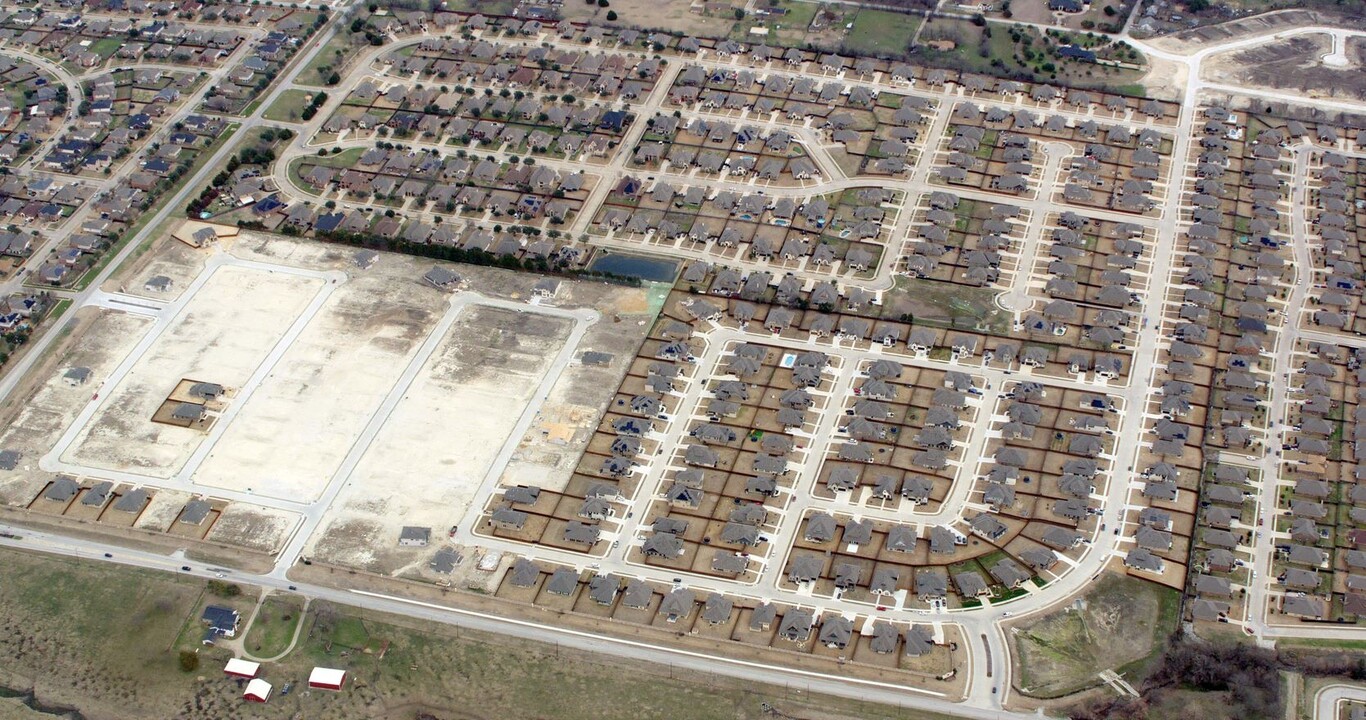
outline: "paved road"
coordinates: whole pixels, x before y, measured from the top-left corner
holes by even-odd
[[[1366,686],[1345,684],[1336,684],[1323,687],[1315,694],[1314,703],[1313,720],[1337,720],[1340,716],[1340,709],[1349,702],[1366,705]]]

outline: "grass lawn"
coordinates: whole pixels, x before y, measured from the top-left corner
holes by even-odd
[[[70,308],[72,301],[67,297],[56,302],[51,310],[44,320],[50,322],[57,320]]]
[[[317,86],[325,86],[328,76],[335,70],[340,72],[349,57],[359,48],[358,44],[352,42],[350,33],[343,27],[314,55],[297,77],[298,83]]]
[[[123,44],[121,39],[116,37],[106,37],[93,42],[90,47],[90,51],[105,59],[114,54]]]
[[[770,28],[772,41],[769,43],[784,46],[801,46],[808,29],[820,7],[819,3],[796,0],[780,2],[779,7],[786,9],[787,14],[779,16],[769,16],[764,24]],[[749,27],[756,23],[748,18],[741,25],[747,34]]]
[[[286,89],[279,97],[264,113],[264,119],[283,122],[296,122],[300,120],[301,113],[308,105],[313,94],[303,90],[295,89]]]
[[[287,649],[302,618],[304,606],[303,599],[295,595],[272,594],[263,602],[247,632],[244,646],[253,656],[261,658],[273,658]]]
[[[844,43],[848,50],[864,54],[900,54],[905,52],[922,21],[920,16],[881,10],[862,9],[858,13]]]
[[[1285,638],[1277,640],[1277,647],[1300,648],[1308,648],[1330,650],[1366,651],[1366,640],[1344,640],[1304,638]]]
[[[1012,321],[1011,317],[995,304],[996,291],[990,288],[978,288],[910,277],[898,276],[893,289],[885,293],[882,317],[896,321],[904,314],[912,315],[915,322],[943,326],[970,327],[981,324],[991,328],[993,333],[1004,334]]]

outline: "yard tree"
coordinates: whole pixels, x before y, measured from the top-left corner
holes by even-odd
[[[193,672],[199,668],[199,654],[192,650],[182,650],[179,654],[179,666],[182,671],[188,673]]]

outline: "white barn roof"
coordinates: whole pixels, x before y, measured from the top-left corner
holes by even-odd
[[[309,678],[309,683],[310,687],[319,687],[340,688],[345,680],[345,670],[316,667],[312,671]]]
[[[227,661],[224,672],[228,674],[248,678],[254,678],[259,670],[259,663],[245,660],[238,658],[232,658]]]
[[[256,678],[249,681],[244,692],[243,698],[260,702],[267,702],[272,690],[272,685],[268,682],[260,678]]]

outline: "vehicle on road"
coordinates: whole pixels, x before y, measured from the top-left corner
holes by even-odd
[[[110,553],[106,552],[103,556],[106,558],[111,558],[114,556]]]
[[[183,571],[187,572],[191,571],[191,567],[187,565],[183,566],[180,567],[181,571]]]

